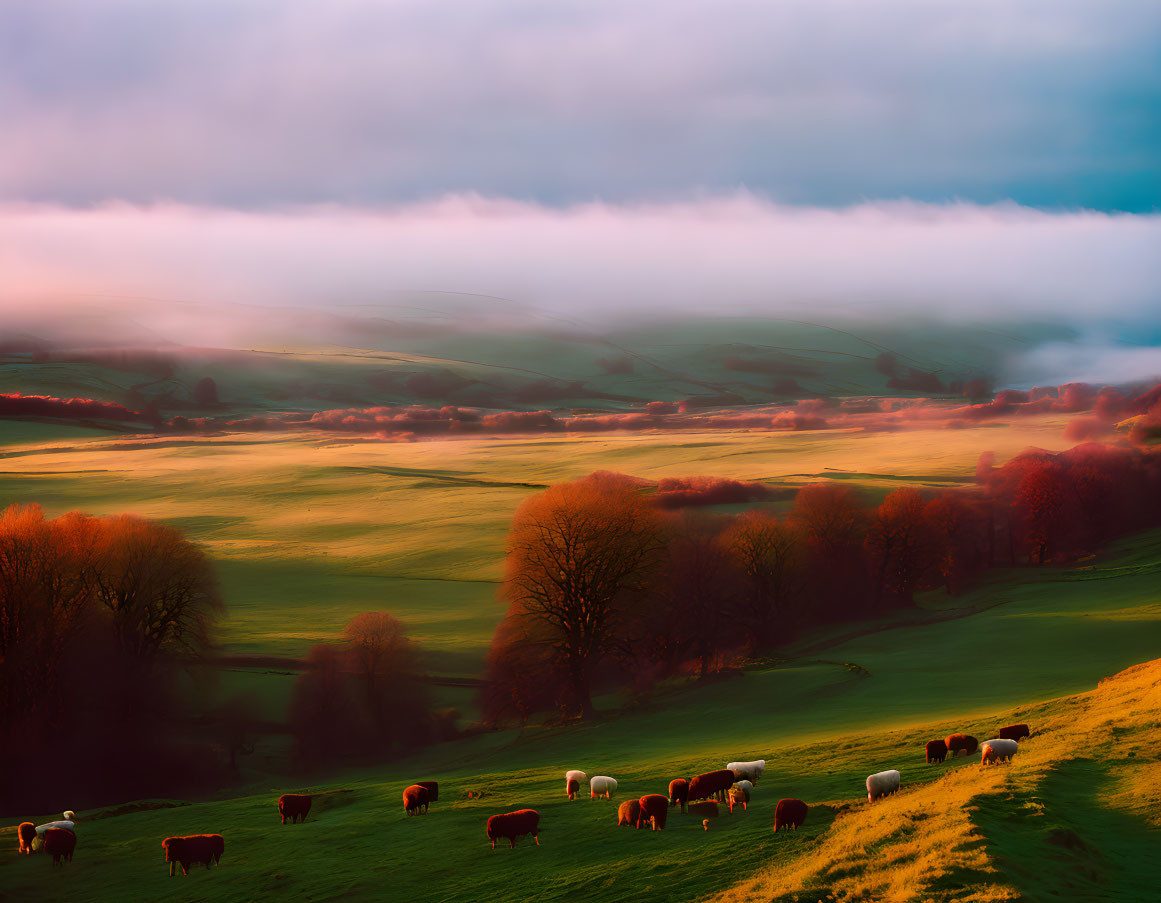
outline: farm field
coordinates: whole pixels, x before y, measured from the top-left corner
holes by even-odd
[[[673,684],[644,699],[599,698],[605,717],[590,725],[479,734],[431,747],[421,758],[286,784],[286,736],[266,734],[245,766],[245,784],[208,801],[146,801],[84,814],[78,858],[56,874],[15,855],[9,826],[0,833],[0,888],[15,895],[64,900],[175,899],[222,901],[277,894],[303,899],[523,900],[531,883],[543,900],[700,899],[816,899],[832,891],[850,900],[908,899],[899,888],[928,882],[931,899],[960,899],[947,888],[969,883],[978,901],[1036,899],[1033,863],[1054,856],[1054,831],[1074,831],[1085,845],[1077,882],[1115,872],[1126,902],[1150,879],[1142,864],[1158,842],[1141,817],[1140,800],[1149,776],[1124,751],[1150,723],[1093,727],[1099,746],[1057,767],[1082,728],[1067,719],[1078,703],[1060,697],[1088,691],[1105,676],[1156,657],[1161,646],[1161,531],[1138,535],[1075,567],[998,571],[962,597],[921,593],[917,608],[883,621],[812,632],[774,661],[706,685]],[[1003,462],[1029,446],[1061,451],[1066,415],[1047,414],[1006,423],[894,432],[742,431],[534,435],[397,442],[297,433],[249,433],[188,437],[128,435],[48,422],[6,421],[0,449],[0,497],[43,504],[48,514],[129,512],[170,522],[206,547],[215,560],[228,608],[219,630],[219,694],[252,693],[273,723],[284,720],[299,657],[365,610],[390,610],[405,622],[430,673],[451,678],[477,677],[503,607],[497,599],[508,523],[523,498],[554,482],[608,469],[643,477],[714,475],[789,487],[820,480],[841,481],[873,501],[901,484],[938,488],[971,482],[982,450]],[[767,758],[768,769],[748,813],[719,819],[706,834],[696,819],[676,815],[662,834],[615,829],[615,803],[563,798],[561,772],[574,767],[618,777],[623,797],[664,790],[668,780],[749,758]],[[1001,723],[1025,719],[1056,728],[1036,738],[1012,768],[983,771],[962,760],[942,768],[923,764],[922,742],[961,728],[984,740]],[[217,831],[228,837],[222,870],[170,881],[158,846],[162,836]],[[525,806],[542,812],[542,843],[491,852],[482,831],[487,815]],[[1111,803],[1085,797],[1085,813],[1127,844],[1112,848],[1069,818],[1070,781],[1079,775],[1104,788]],[[893,767],[903,770],[906,793],[871,810],[859,804],[865,774]],[[285,828],[273,819],[276,795],[298,788],[320,794],[309,823]],[[398,799],[404,785],[439,778],[442,797],[428,817],[405,819]],[[781,796],[800,796],[813,806],[802,832],[773,836],[773,808]],[[464,727],[478,717],[471,688],[437,685],[435,703],[460,709]],[[1007,832],[1013,809],[1040,805],[1050,817]],[[1129,711],[1154,705],[1156,693],[1134,683]],[[273,656],[287,665],[246,665],[246,656]],[[901,867],[884,872],[884,853]]]
[[[53,873],[44,860],[18,858],[9,826],[0,837],[0,884],[16,897],[84,901],[125,899],[126,888],[141,899],[232,900],[279,892],[303,899],[524,900],[531,885],[543,900],[695,899],[717,894],[722,901],[816,899],[832,892],[847,900],[914,899],[918,883],[930,900],[1051,900],[1059,887],[1125,901],[1146,900],[1161,861],[1155,749],[1161,706],[1161,662],[1143,666],[1091,692],[1101,678],[1148,659],[1161,647],[1161,531],[1130,538],[1079,569],[1023,571],[955,600],[965,610],[989,600],[1003,604],[953,620],[868,633],[736,678],[672,692],[598,723],[569,729],[485,734],[432,748],[416,759],[294,787],[264,779],[234,798],[163,808],[83,813],[77,857],[70,867]],[[669,779],[717,767],[734,758],[769,760],[748,813],[719,818],[705,834],[698,819],[675,814],[662,834],[615,827],[615,802],[565,799],[562,772],[571,767],[618,777],[620,798],[664,790]],[[962,729],[984,740],[1012,721],[1028,721],[1035,732],[1011,766],[980,770],[975,758],[931,766],[923,762],[923,742]],[[167,834],[222,832],[227,844],[221,868],[170,880],[158,844]],[[490,851],[482,826],[488,815],[526,806],[542,812],[542,844]],[[279,793],[299,789],[323,794],[306,825],[280,826],[273,802]],[[441,798],[426,817],[405,818],[398,795],[413,779],[440,779]],[[864,776],[893,766],[903,773],[904,792],[873,807],[864,805]],[[774,804],[784,795],[810,802],[809,821],[799,833],[772,834]]]
[[[244,434],[202,438],[96,436],[48,438],[34,432],[58,427],[14,422],[0,423],[0,499],[40,503],[51,516],[76,508],[94,514],[129,512],[170,522],[206,547],[217,562],[228,607],[220,638],[222,654],[302,655],[312,643],[333,637],[357,612],[386,609],[400,616],[440,674],[477,674],[502,607],[494,601],[502,571],[505,536],[513,511],[526,496],[550,483],[604,469],[652,479],[668,476],[710,475],[792,486],[818,480],[840,480],[874,496],[901,484],[940,487],[972,481],[980,452],[990,449],[1001,463],[1030,445],[1060,451],[1065,417],[1047,415],[1000,426],[879,433],[844,431],[729,431],[478,438],[400,443],[294,434]]]

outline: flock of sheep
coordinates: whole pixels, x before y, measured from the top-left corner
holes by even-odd
[[[719,804],[727,804],[731,815],[738,804],[746,810],[755,786],[765,771],[765,759],[747,762],[730,762],[726,768],[670,781],[667,795],[656,793],[621,802],[617,814],[617,826],[650,826],[652,830],[664,830],[670,808],[680,806],[683,813],[703,815],[703,830],[709,830],[710,819],[719,816]],[[1031,736],[1027,723],[1002,727],[997,738],[978,744],[974,737],[958,733],[926,743],[926,762],[941,763],[948,757],[981,751],[981,766],[1012,760],[1020,740]],[[71,859],[76,846],[76,815],[66,810],[65,819],[36,826],[26,821],[18,826],[19,853],[28,854],[42,850],[53,857],[53,866]],[[162,844],[171,877],[178,863],[187,876],[191,863],[218,864],[224,851],[224,839],[219,833],[164,838]],[[535,809],[524,809],[490,816],[485,829],[494,851],[497,839],[508,839],[513,849],[519,837],[531,835],[538,846],[539,814]],[[591,798],[613,799],[619,783],[605,774],[588,778],[584,771],[568,770],[565,776],[567,798],[574,800],[587,780]],[[403,805],[407,816],[425,814],[439,796],[439,782],[423,780],[404,789]],[[795,829],[804,823],[809,807],[801,799],[783,798],[776,805],[774,830]],[[281,823],[305,821],[313,803],[311,795],[286,793],[277,800]],[[869,803],[898,791],[902,782],[899,770],[889,770],[867,776],[866,787]]]

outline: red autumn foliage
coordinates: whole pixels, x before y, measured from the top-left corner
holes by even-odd
[[[536,523],[514,522],[509,565],[510,609],[493,642],[485,707],[493,721],[518,715],[523,722],[538,711],[584,712],[583,689],[627,684],[639,688],[660,677],[683,673],[707,676],[745,650],[758,656],[792,639],[803,626],[873,616],[893,606],[907,607],[917,591],[942,587],[955,594],[989,566],[1065,562],[1089,554],[1114,537],[1161,524],[1161,451],[1086,442],[1058,455],[1031,448],[999,467],[991,454],[981,455],[976,486],[925,494],[914,488],[895,489],[876,506],[867,506],[847,487],[833,483],[802,486],[785,521],[758,510],[735,516],[679,516],[652,522],[647,514],[650,484],[623,475],[599,473],[535,497]],[[566,602],[573,587],[587,587],[584,598],[606,600],[592,610]],[[537,576],[535,605],[513,581],[526,572]],[[685,479],[680,484],[713,485],[713,480]],[[582,628],[570,637],[565,624]],[[648,553],[640,544],[648,533]]]
[[[752,511],[734,519],[723,535],[723,543],[738,574],[738,602],[739,622],[751,650],[755,654],[767,651],[779,642],[785,642],[793,636],[802,618],[806,570],[806,547],[803,534],[793,526],[764,512]]]
[[[372,762],[421,746],[434,740],[434,721],[414,648],[399,620],[385,612],[369,612],[358,615],[347,624],[341,642],[315,645],[307,656],[307,667],[295,681],[289,720],[295,740],[294,754],[300,764],[314,766],[343,761]]]
[[[1102,420],[1113,421],[1120,419],[1125,412],[1128,402],[1122,393],[1113,386],[1105,386],[1098,393],[1095,405],[1093,410],[1095,415]]]
[[[561,683],[550,692],[564,710],[586,717],[593,715],[592,694],[607,661],[627,652],[626,626],[631,620],[630,615],[662,560],[664,549],[660,512],[632,487],[606,474],[589,479],[559,484],[526,499],[514,516],[509,537],[504,594],[510,605],[504,635],[510,645],[492,649],[493,682],[499,673],[510,670],[509,655],[518,662],[550,659],[555,666],[534,676],[546,685],[554,678]],[[506,702],[500,692],[496,704]]]
[[[873,572],[873,589],[874,607],[882,609],[886,604],[886,597],[892,593],[904,604],[911,605],[916,585],[935,559],[935,544],[924,518],[924,500],[918,491],[912,488],[901,488],[890,493],[872,515],[869,522],[865,541],[870,565]]]
[[[33,808],[45,792],[96,805],[110,800],[188,792],[225,777],[226,765],[210,751],[210,736],[190,739],[187,704],[177,686],[187,664],[208,651],[213,622],[222,608],[212,567],[202,551],[172,527],[130,516],[90,517],[74,512],[49,520],[37,506],[13,506],[0,513],[0,735],[21,738],[21,743],[0,744],[0,796],[16,808]],[[68,735],[85,737],[86,753],[80,757],[72,745],[61,742],[63,724]],[[187,675],[188,689],[201,689],[200,670]]]
[[[117,421],[138,422],[148,422],[147,416],[118,404],[83,398],[72,398],[64,399],[48,396],[23,395],[19,393],[0,393],[0,416],[31,417],[49,417],[74,419],[91,418]]]
[[[1078,417],[1071,420],[1066,426],[1063,434],[1066,439],[1076,442],[1090,441],[1102,438],[1110,434],[1112,430],[1108,422],[1098,417]]]
[[[654,501],[661,508],[679,508],[683,507],[742,503],[770,498],[773,494],[770,488],[760,482],[748,482],[716,477],[667,477],[659,480]]]
[[[1133,414],[1161,413],[1161,383],[1134,398],[1127,406],[1128,413]]]
[[[497,414],[488,414],[483,416],[481,422],[484,430],[492,430],[502,432],[530,432],[553,431],[562,429],[561,424],[552,416],[551,412],[542,410],[534,412],[505,412]]]

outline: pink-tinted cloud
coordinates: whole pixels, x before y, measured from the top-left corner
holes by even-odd
[[[325,207],[251,213],[165,204],[143,207],[112,203],[85,210],[22,205],[0,207],[0,310],[7,318],[54,301],[108,311],[111,295],[191,301],[315,306],[381,302],[393,293],[420,289],[482,294],[514,299],[531,308],[599,323],[625,316],[750,313],[809,316],[937,316],[958,322],[1013,319],[1084,320],[1100,298],[1100,316],[1148,317],[1155,311],[1155,287],[1161,280],[1161,216],[1042,212],[1012,205],[869,203],[837,210],[780,206],[748,193],[683,203],[619,205],[595,203],[559,208],[462,194],[427,203],[378,209]],[[230,324],[171,305],[154,305],[147,316],[173,332],[212,340]]]

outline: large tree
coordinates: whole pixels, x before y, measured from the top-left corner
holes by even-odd
[[[811,583],[821,615],[843,617],[863,614],[868,600],[866,564],[863,552],[866,518],[854,493],[847,487],[822,483],[803,486],[798,492],[786,521],[805,536],[809,551]]]
[[[936,556],[928,523],[924,518],[925,503],[919,492],[911,487],[896,489],[887,495],[871,516],[865,541],[873,570],[873,600],[876,608],[882,608],[891,596],[906,606],[913,603],[914,590],[925,572],[934,563]]]
[[[548,649],[566,676],[572,705],[583,718],[592,715],[592,681],[598,664],[624,647],[626,640],[626,609],[647,587],[651,572],[659,563],[664,545],[659,513],[627,481],[597,476],[554,486],[526,500],[515,513],[508,542],[505,588],[512,615],[530,626],[538,644]]]
[[[151,664],[161,652],[183,655],[199,655],[209,647],[211,625],[223,607],[213,566],[201,548],[168,525],[127,514],[103,518],[96,545],[94,588],[97,603],[108,613],[121,651],[143,665]]]
[[[752,653],[765,652],[791,635],[800,617],[805,575],[805,543],[799,530],[765,512],[752,510],[736,518],[723,536],[723,542],[742,580],[738,603],[741,627],[746,631]]]
[[[738,644],[737,616],[738,580],[722,539],[723,519],[703,514],[684,512],[669,525],[667,571],[664,583],[665,608],[668,624],[656,633],[673,637],[676,648],[687,647],[697,660],[700,679],[706,679],[723,651]]]

